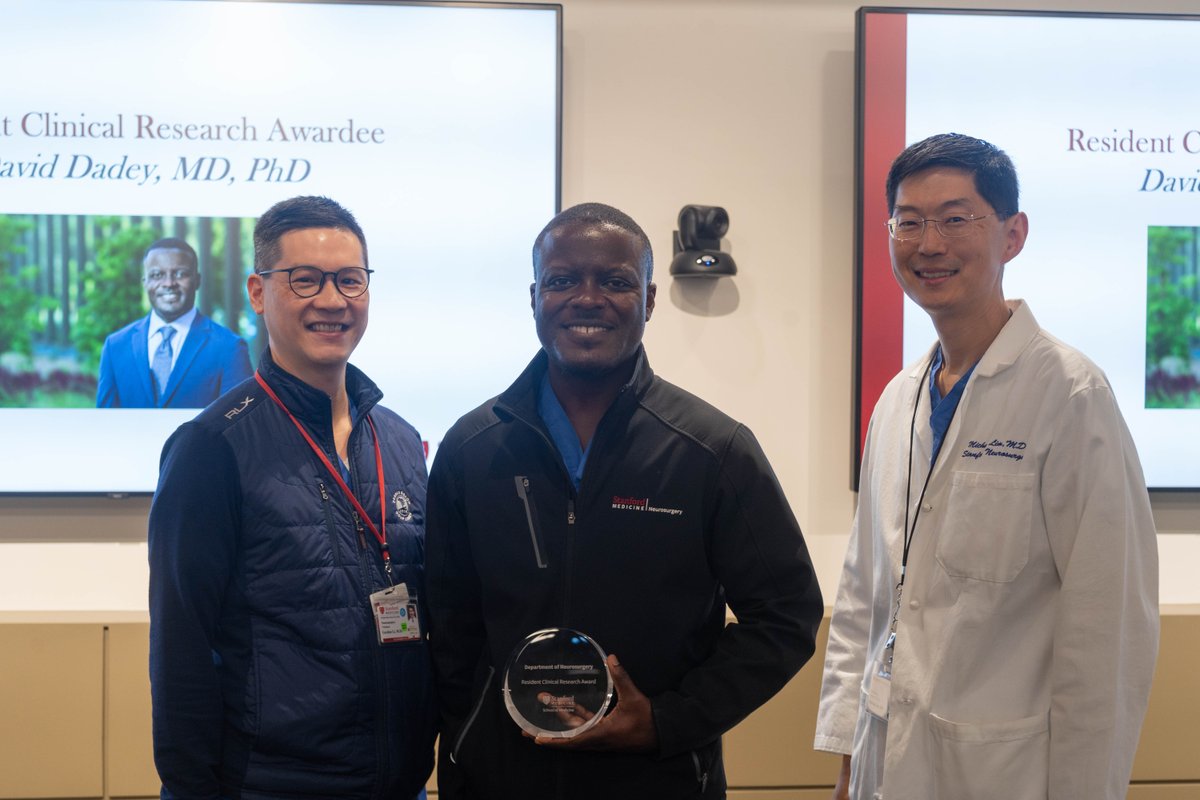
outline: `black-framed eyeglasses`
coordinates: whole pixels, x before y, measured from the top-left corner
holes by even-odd
[[[948,238],[962,237],[969,234],[972,222],[994,216],[994,212],[983,215],[956,214],[943,219],[926,219],[911,217],[895,217],[887,220],[887,227],[892,238],[899,241],[907,241],[919,239],[924,235],[926,223],[933,223],[939,234]]]
[[[358,267],[344,267],[335,271],[325,271],[313,266],[300,266],[296,267],[267,270],[256,273],[264,276],[279,273],[287,273],[290,288],[298,296],[302,298],[314,297],[322,291],[327,279],[332,278],[333,284],[339,293],[349,299],[357,298],[366,292],[370,281],[370,276],[374,270]]]

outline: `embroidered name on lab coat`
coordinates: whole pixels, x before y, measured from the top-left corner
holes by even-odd
[[[1004,458],[1016,461],[1021,461],[1025,458],[1023,452],[1027,446],[1026,442],[1008,439],[1004,440],[993,439],[989,441],[970,440],[966,448],[962,451],[961,458],[980,459],[987,457],[996,458]]]

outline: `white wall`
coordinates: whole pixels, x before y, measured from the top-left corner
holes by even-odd
[[[826,594],[831,598],[854,502],[850,488],[852,395],[854,15],[858,0],[564,0],[564,205],[593,199],[625,209],[647,229],[659,257],[659,305],[645,337],[651,362],[658,373],[713,402],[752,427],[771,459],[810,542]],[[0,499],[0,609],[145,609],[145,499]],[[741,271],[735,279],[700,285],[675,284],[666,272],[677,211],[688,203],[723,205],[731,216],[729,240]],[[1191,571],[1200,564],[1200,494],[1155,496],[1162,554],[1164,603],[1200,602]],[[1121,2],[1058,0],[1056,9],[1194,13],[1195,1]],[[1041,8],[1037,2],[968,3],[961,0],[939,6]]]

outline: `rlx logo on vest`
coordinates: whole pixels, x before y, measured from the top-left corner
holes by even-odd
[[[239,405],[232,408],[228,411],[224,415],[227,420],[231,420],[247,408],[249,404],[253,402],[254,398],[248,395]]]

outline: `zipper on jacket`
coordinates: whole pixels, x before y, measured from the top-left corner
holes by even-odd
[[[367,545],[365,537],[365,529],[356,510],[351,511],[361,550],[365,551],[367,549]]]
[[[336,528],[333,518],[331,506],[331,498],[324,483],[319,481],[318,485],[322,501],[322,506],[325,518],[334,564],[339,567],[341,566],[340,550],[338,544]]]
[[[355,451],[352,442],[358,437],[365,415],[360,415],[359,421],[352,427],[347,443],[347,451],[348,457],[345,465],[350,478],[348,482],[355,497],[363,497],[362,490],[360,485],[358,472],[354,467],[354,460],[351,454]],[[361,552],[369,550],[365,534],[366,530],[357,511],[352,506],[351,513],[358,538]],[[367,504],[363,502],[364,509]],[[370,591],[370,583],[367,590]]]
[[[473,725],[480,712],[490,687],[495,671],[494,666],[489,666],[486,680],[482,690],[472,710],[455,740],[450,756],[451,763],[457,764],[457,756],[467,733]]]
[[[350,510],[356,531],[359,544],[359,549],[357,553],[360,579],[363,591],[362,601],[370,606],[369,596],[378,588],[375,578],[376,572],[373,566],[371,554],[365,538],[365,530],[356,511]],[[383,701],[382,696],[378,696],[376,700]]]
[[[386,709],[389,690],[388,672],[382,647],[374,647],[371,652],[374,672],[375,704],[376,708],[374,737],[377,768],[371,795],[374,800],[382,798],[386,775],[391,773],[392,767],[387,746],[388,719],[382,709]],[[369,596],[376,588],[375,576],[376,572],[372,564],[371,552],[366,539],[366,530],[357,511],[352,506],[350,511],[359,543],[358,559],[359,575],[364,595],[363,600],[370,606]],[[347,482],[355,497],[363,497],[353,454],[357,451],[356,443],[365,424],[366,414],[360,414],[358,421],[354,423],[347,441],[347,459],[344,465],[349,477]],[[336,446],[331,454],[331,463],[342,465]]]
[[[544,555],[541,538],[536,525],[529,499],[529,490],[530,484],[528,476],[514,476],[516,492],[524,506],[527,522],[536,561],[539,569],[545,569],[548,565]]]
[[[571,494],[568,498],[566,541],[563,575],[563,583],[562,624],[568,627],[570,616],[573,564],[573,544],[576,530],[575,521],[576,517],[574,489],[572,484]]]
[[[701,795],[706,791],[709,776],[707,771],[702,766],[700,758],[697,752],[693,750],[690,753],[692,759],[697,781],[700,785]]]

